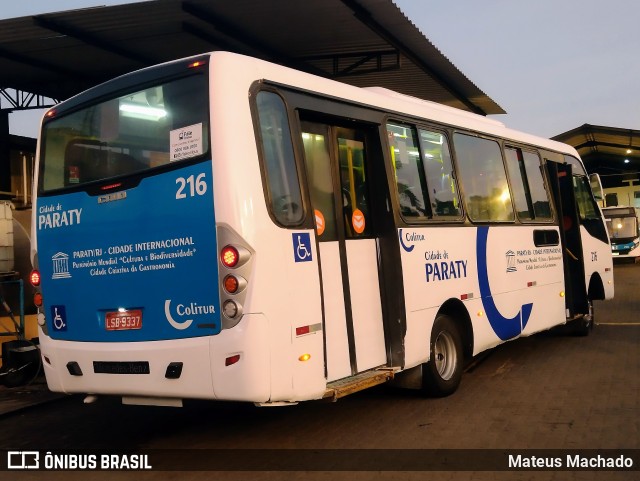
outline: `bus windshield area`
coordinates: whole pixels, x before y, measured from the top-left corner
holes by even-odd
[[[629,239],[635,238],[639,236],[637,218],[633,209],[625,209],[630,210],[630,214],[621,209],[612,209],[608,212],[605,208],[604,214],[609,235],[612,240]]]
[[[174,162],[200,156],[208,151],[208,108],[207,81],[205,75],[191,75],[127,94],[45,121],[42,134],[41,169],[39,184],[39,192],[75,187],[85,184],[141,172]]]

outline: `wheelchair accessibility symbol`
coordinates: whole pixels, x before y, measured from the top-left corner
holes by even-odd
[[[294,257],[295,262],[307,262],[312,260],[311,242],[309,233],[293,233],[292,236],[293,241]]]
[[[66,314],[65,305],[52,305],[51,308],[51,315],[53,327],[54,331],[66,331],[67,329]]]

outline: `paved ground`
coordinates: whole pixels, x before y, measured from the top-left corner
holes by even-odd
[[[0,419],[6,416],[11,415],[38,405],[46,403],[66,397],[66,396],[59,393],[53,393],[48,390],[44,377],[40,376],[31,383],[22,387],[7,388],[0,385]]]
[[[463,377],[461,388],[454,396],[443,399],[424,399],[410,391],[384,386],[344,398],[336,403],[307,403],[288,408],[259,408],[239,403],[193,402],[181,409],[123,406],[114,398],[105,398],[86,406],[78,395],[0,416],[0,449],[145,449],[276,449],[279,457],[306,455],[294,449],[384,449],[491,449],[495,450],[558,449],[640,449],[640,295],[640,265],[621,265],[615,267],[616,300],[596,303],[596,329],[589,338],[577,338],[548,333],[514,341],[494,350]],[[621,480],[640,479],[640,472],[573,472],[559,471],[537,472],[389,472],[385,471],[269,472],[188,472],[115,473],[91,473],[91,479],[134,479],[138,480],[181,479],[280,479],[303,480],[367,479],[517,480],[536,479],[571,480]],[[86,479],[87,473],[0,473],[0,479],[72,479]],[[349,451],[367,461],[370,451]],[[189,451],[211,457],[216,451]]]

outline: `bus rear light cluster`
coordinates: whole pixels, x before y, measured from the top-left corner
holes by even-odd
[[[242,238],[229,227],[225,225],[218,225],[218,240],[223,247],[219,250],[219,268],[220,295],[223,329],[232,328],[243,318],[243,305],[245,301],[247,288],[252,265],[253,251]]]
[[[33,287],[39,288],[41,281],[41,275],[39,270],[35,269],[30,272],[29,281]],[[38,288],[33,295],[33,301],[34,305],[38,308],[42,307],[43,303],[43,298],[42,294]]]

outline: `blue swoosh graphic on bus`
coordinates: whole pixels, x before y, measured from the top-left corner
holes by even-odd
[[[532,303],[522,305],[520,312],[515,317],[509,318],[502,315],[496,306],[491,291],[489,283],[487,261],[487,250],[488,226],[483,226],[477,228],[477,255],[478,277],[482,302],[485,311],[491,327],[499,338],[504,341],[518,336],[527,324],[533,307]],[[522,320],[522,329],[521,326],[520,317]]]
[[[407,246],[404,243],[402,237],[402,233],[403,229],[399,229],[399,240],[402,247],[406,252],[411,252],[415,247],[415,245]]]

